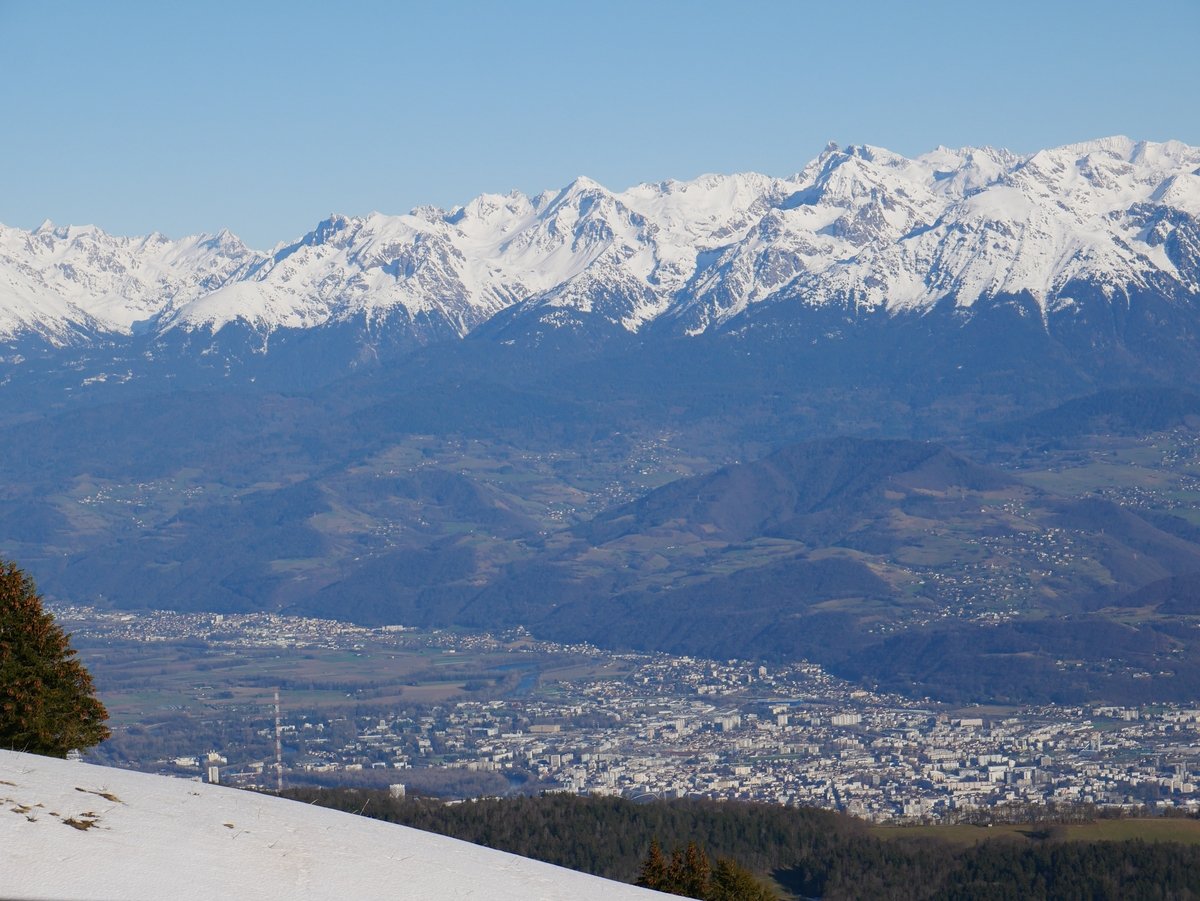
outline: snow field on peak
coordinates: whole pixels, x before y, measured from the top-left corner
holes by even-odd
[[[892,310],[927,309],[950,296],[963,308],[988,295],[1028,292],[1048,306],[1068,282],[1089,280],[1126,288],[1156,285],[1194,291],[1196,274],[1178,271],[1167,241],[1183,217],[1200,218],[1200,149],[1175,142],[1156,144],[1115,136],[1021,155],[990,148],[938,149],[912,159],[873,146],[829,147],[796,175],[785,179],[750,173],[641,184],[617,194],[582,176],[557,192],[484,194],[450,211],[423,208],[406,215],[332,216],[307,235],[268,256],[248,249],[228,233],[170,241],[160,236],[118,239],[93,228],[0,229],[0,336],[34,333],[61,344],[104,333],[216,330],[239,319],[264,336],[277,328],[304,329],[360,318],[365,323],[400,315],[419,339],[422,327],[463,336],[507,307],[536,317],[540,310],[602,317],[633,333],[660,318],[689,334],[713,328],[760,302],[794,299],[809,305],[849,303]]]
[[[39,322],[48,338],[60,337],[73,328],[127,335],[139,321],[150,319],[169,302],[184,302],[209,293],[261,258],[228,233],[193,236],[175,242],[156,234],[135,238],[113,237],[94,227],[56,227],[48,222],[32,232],[0,226],[0,270],[4,275],[0,292],[0,335],[20,333],[22,324]]]

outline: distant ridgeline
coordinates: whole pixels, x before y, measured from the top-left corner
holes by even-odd
[[[1072,898],[1185,898],[1200,894],[1200,846],[1171,843],[1065,841],[1053,827],[1029,827],[1030,838],[985,839],[985,829],[976,843],[957,845],[934,839],[880,838],[860,821],[828,811],[733,802],[663,801],[640,804],[617,798],[583,798],[566,794],[474,801],[450,805],[421,798],[395,799],[383,791],[299,789],[286,792],[289,797],[409,825],[621,881],[635,882],[652,839],[669,849],[694,842],[711,857],[728,857],[797,896],[829,899],[936,899],[997,897],[1029,899]]]
[[[747,173],[639,185],[617,193],[585,177],[537,195],[483,195],[453,209],[418,208],[407,215],[330,216],[307,234],[268,253],[250,249],[234,235],[117,237],[92,226],[43,225],[32,231],[0,226],[0,342],[15,378],[26,390],[42,378],[83,393],[105,395],[129,383],[173,379],[176,385],[263,384],[296,390],[436,346],[427,360],[488,360],[483,367],[569,369],[583,357],[641,356],[636,372],[656,358],[692,355],[736,375],[743,355],[805,370],[805,378],[856,384],[905,375],[935,396],[951,389],[1032,390],[1049,379],[1082,385],[1123,376],[1191,379],[1197,367],[1200,265],[1200,149],[1172,141],[1159,143],[1109,137],[1022,155],[992,148],[940,148],[910,160],[880,147],[832,145],[790,178]]]

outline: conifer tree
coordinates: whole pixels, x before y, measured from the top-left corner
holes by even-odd
[[[641,866],[636,885],[660,891],[666,891],[668,886],[668,871],[667,862],[657,838],[653,838],[647,856]]]
[[[683,856],[683,866],[678,885],[681,894],[691,898],[704,899],[707,895],[711,871],[709,860],[706,853],[700,849],[695,841],[689,841]]]
[[[662,890],[669,893],[679,895],[684,894],[682,886],[685,880],[685,862],[683,849],[679,847],[673,847],[668,865],[666,882]]]
[[[778,896],[771,888],[760,881],[749,871],[733,860],[720,857],[713,868],[709,888],[705,897],[706,901],[778,901]]]
[[[91,675],[76,659],[68,638],[51,615],[45,612],[33,581],[11,562],[0,561],[0,748],[65,758],[69,750],[92,747],[110,736],[105,723],[107,712],[95,695]]]
[[[648,853],[642,864],[636,884],[669,894],[684,896],[702,901],[778,901],[778,896],[772,888],[758,879],[746,868],[728,858],[720,858],[715,867],[711,866],[707,855],[695,841],[689,842],[686,848],[674,847],[668,863],[657,839],[653,839]]]

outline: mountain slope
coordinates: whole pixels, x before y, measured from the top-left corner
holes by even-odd
[[[0,836],[6,863],[0,871],[0,896],[66,899],[167,897],[176,898],[304,899],[356,897],[528,899],[626,899],[664,897],[656,893],[410,828],[240,790],[0,750]]]
[[[494,628],[521,624],[548,638],[722,658],[813,659],[850,678],[957,700],[996,698],[1077,699],[1095,690],[1125,697],[1186,697],[1200,682],[1200,647],[1169,605],[1152,615],[1131,613],[1139,588],[1200,570],[1200,532],[1178,517],[1125,507],[1099,496],[1070,497],[1040,490],[1002,471],[976,465],[934,443],[843,438],[791,446],[765,458],[672,483],[547,539],[535,554],[507,565],[479,591],[460,573],[410,593],[352,576],[307,602],[306,611],[337,610],[380,622],[395,620]],[[1064,660],[1084,659],[1090,669],[1061,672]],[[1162,681],[1140,681],[1146,669],[1164,676]]]

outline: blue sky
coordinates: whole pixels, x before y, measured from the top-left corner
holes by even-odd
[[[936,147],[988,144],[1024,151],[1115,133],[1200,144],[1200,0],[990,2],[706,2],[500,3],[45,2],[0,0],[0,104],[7,133],[0,143],[0,223],[31,228],[45,218],[135,235],[155,230],[174,236],[227,227],[263,249],[304,232],[329,213],[403,212],[420,203],[452,206],[484,191],[542,191],[584,173],[617,190],[638,182],[722,171],[795,172],[830,140],[881,145],[911,155]]]

